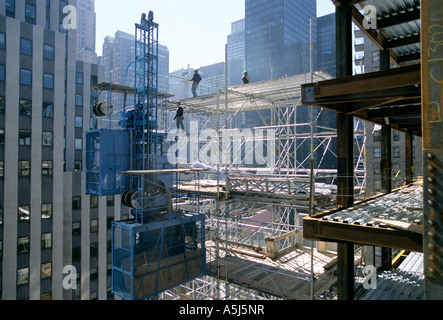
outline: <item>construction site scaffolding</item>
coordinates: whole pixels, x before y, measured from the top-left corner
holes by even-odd
[[[182,180],[176,188],[190,200],[180,204],[181,208],[199,206],[199,212],[206,212],[208,276],[164,293],[164,299],[198,299],[202,297],[216,299],[261,299],[266,298],[289,299],[312,299],[331,284],[333,274],[325,276],[323,267],[333,260],[334,255],[327,251],[326,244],[322,244],[323,254],[309,242],[303,242],[301,219],[310,213],[310,200],[313,199],[313,212],[336,207],[335,190],[337,172],[333,169],[321,169],[325,155],[331,154],[336,157],[333,147],[337,129],[317,124],[324,110],[316,108],[311,114],[315,116],[306,122],[297,123],[297,114],[309,110],[301,105],[300,90],[301,84],[331,79],[331,75],[321,72],[306,74],[232,87],[212,94],[180,100],[190,121],[186,122],[187,133],[179,137],[185,142],[177,152],[182,155],[180,168],[204,168],[209,170],[200,181]],[[364,197],[365,186],[364,153],[366,137],[357,121],[356,126],[356,142],[358,153],[356,167],[356,192]],[[251,111],[257,114],[262,124],[250,128],[244,127],[244,116]],[[310,144],[313,152],[320,155],[314,168],[311,162],[311,153],[306,154],[303,148]],[[283,288],[289,278],[301,288],[295,292]],[[239,277],[231,272],[235,268],[256,277],[251,279]],[[175,101],[169,101],[166,105],[167,111],[175,112]],[[272,153],[261,150],[257,155],[255,146],[259,142]],[[230,143],[223,145],[223,139],[229,136]],[[175,128],[175,123],[170,123],[169,133]],[[204,153],[206,161],[200,161]],[[314,278],[318,283],[314,289]],[[311,181],[311,169],[314,177]],[[316,195],[311,198],[311,191]],[[248,162],[252,158],[257,161]]]

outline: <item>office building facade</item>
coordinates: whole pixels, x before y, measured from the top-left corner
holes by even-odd
[[[77,0],[75,8],[76,8],[77,24],[76,58],[77,60],[92,64],[97,64],[96,41],[96,21],[95,4],[95,0]]]
[[[313,33],[314,41],[316,41],[317,24],[316,19],[316,1],[290,0],[245,0],[245,47],[246,67],[252,82],[272,79],[309,72],[310,60],[310,18],[314,20]]]
[[[111,280],[110,273],[110,221],[119,217],[118,199],[110,198],[99,199],[85,194],[84,156],[85,132],[95,126],[91,110],[91,86],[104,80],[104,68],[76,60],[76,29],[65,28],[66,14],[62,11],[67,4],[75,6],[75,1],[0,0],[0,299],[5,300],[37,300],[106,299],[110,297]]]
[[[365,163],[366,171],[366,193],[370,194],[382,192],[381,161],[381,127],[365,121],[366,151]],[[380,71],[380,51],[378,47],[364,35],[362,31],[356,28],[354,31],[355,37],[355,43],[354,48],[355,52],[354,61],[354,70],[355,74],[359,74]],[[405,152],[406,148],[406,134],[402,132],[392,129],[391,136],[392,151],[391,156],[392,165],[390,169],[392,177],[392,188],[397,188],[403,186],[406,181],[406,156]],[[413,137],[413,178],[417,179],[423,175],[422,148],[422,139],[418,137]],[[395,67],[392,63],[391,68]]]
[[[134,65],[135,54],[134,50],[135,42],[135,36],[122,31],[116,31],[114,37],[108,36],[104,39],[103,48],[103,55],[100,60],[105,69],[105,81],[117,84],[133,87],[134,85],[135,74]],[[167,46],[159,44],[158,49],[158,91],[162,93],[169,93],[169,51]],[[121,95],[115,94],[111,99],[114,106],[118,108],[123,105],[123,99]],[[133,101],[128,100],[127,103],[131,104]]]
[[[245,19],[241,19],[243,20],[236,21],[231,24],[231,34],[228,35],[227,40],[228,79],[228,86],[232,86],[237,85],[242,83],[242,75],[246,68],[245,63]]]

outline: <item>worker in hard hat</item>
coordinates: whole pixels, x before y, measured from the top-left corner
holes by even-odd
[[[199,75],[198,70],[194,70],[194,74],[192,79],[190,80],[192,83],[191,91],[193,95],[193,97],[197,97],[197,90],[199,85],[202,80],[201,76]]]
[[[248,72],[246,71],[244,71],[242,79],[243,83],[244,84],[248,84],[250,80],[248,74]]]
[[[184,118],[184,111],[181,105],[181,102],[179,101],[177,101],[177,107],[176,116],[174,117],[174,121],[176,121],[177,126],[177,130],[181,129],[180,128],[184,131],[184,129],[185,131],[183,122]]]

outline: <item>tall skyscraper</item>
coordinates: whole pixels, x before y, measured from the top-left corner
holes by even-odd
[[[114,37],[108,36],[104,39],[103,48],[103,55],[100,59],[105,67],[105,81],[117,84],[129,86],[133,87],[135,74],[133,62],[135,58],[134,48],[135,42],[135,38],[133,34],[129,34],[121,31],[116,31]],[[158,91],[162,93],[169,93],[169,51],[166,46],[159,44],[158,51]],[[112,102],[116,107],[123,104],[122,97],[115,95]]]
[[[335,17],[335,13],[333,13],[317,18],[317,48],[318,70],[326,72],[330,74],[334,77],[336,76],[336,56]]]
[[[75,6],[75,1],[0,0],[0,298],[4,300],[91,299],[107,299],[111,283],[109,268],[110,263],[108,221],[117,216],[113,204],[114,198],[100,199],[88,196],[84,193],[85,177],[83,170],[85,153],[85,131],[91,129],[91,86],[103,80],[104,73],[101,67],[76,60],[76,30],[66,25],[66,14],[62,11],[68,4]]]
[[[76,55],[76,59],[88,63],[95,64],[97,63],[96,42],[96,21],[95,4],[95,0],[76,0],[77,29]]]
[[[242,83],[242,75],[245,68],[245,19],[241,19],[243,20],[236,21],[231,24],[231,34],[227,37],[228,61],[228,86],[238,85]]]
[[[310,18],[314,19],[314,41],[316,41],[317,24],[316,19],[316,1],[294,0],[245,0],[245,40],[246,68],[252,82],[305,73],[309,73],[310,59]]]

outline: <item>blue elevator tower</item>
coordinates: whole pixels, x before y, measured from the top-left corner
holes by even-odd
[[[149,12],[147,16],[143,13],[140,23],[135,25],[135,74],[134,107],[120,114],[122,132],[129,132],[130,149],[129,168],[120,170],[120,176],[122,211],[129,212],[131,219],[113,222],[112,227],[112,292],[126,300],[135,300],[156,299],[159,293],[205,274],[206,255],[205,250],[205,215],[199,213],[175,210],[173,203],[173,177],[175,170],[168,166],[165,156],[161,156],[160,147],[165,137],[157,131],[158,117],[158,25],[154,21],[153,13]]]
[[[160,150],[166,133],[159,134],[158,129],[158,26],[153,20],[153,12],[147,15],[143,14],[140,23],[135,24],[135,79],[133,107],[126,108],[126,102],[118,115],[118,128],[106,128],[86,132],[86,194],[99,196],[114,195],[121,195],[121,213],[130,219],[112,222],[112,292],[126,300],[141,300],[157,298],[159,293],[205,274],[206,255],[204,234],[205,226],[204,214],[175,209],[173,201],[174,176],[179,170],[174,170]],[[112,117],[114,108],[106,101],[93,105],[93,112],[98,117]],[[111,91],[116,90],[126,95],[131,88],[112,84],[102,84],[101,88]]]

